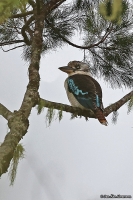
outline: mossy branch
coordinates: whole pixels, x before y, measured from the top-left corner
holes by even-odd
[[[39,115],[44,108],[45,107],[52,109],[56,109],[62,112],[63,111],[68,112],[73,114],[73,116],[84,116],[87,120],[88,116],[90,118],[96,118],[94,112],[88,109],[89,110],[83,110],[79,108],[70,106],[68,105],[54,102],[48,101],[44,99],[40,99],[40,100],[37,108],[38,112]],[[106,116],[107,117],[110,113],[115,112],[128,101],[133,98],[133,91],[132,91],[126,95],[122,98],[113,104],[112,104],[104,109],[104,116]]]
[[[70,106],[65,104],[58,103],[49,101],[42,99],[41,98],[39,104],[37,108],[38,109],[38,113],[40,113],[40,104],[41,106],[41,112],[43,108],[43,104],[44,106],[44,107],[56,109],[60,111],[70,112],[71,113],[75,115],[75,114],[79,116],[89,117],[91,118],[95,118],[95,116],[93,112],[94,111],[88,110],[83,110],[79,108]]]
[[[13,185],[15,180],[18,166],[19,161],[24,158],[24,154],[25,150],[23,146],[21,145],[23,144],[18,144],[14,152],[13,157],[11,161],[9,172],[10,184],[11,185]]]

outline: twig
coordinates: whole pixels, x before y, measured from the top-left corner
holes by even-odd
[[[35,7],[36,4],[35,3],[33,0],[30,0],[28,1],[31,6],[34,7]]]
[[[45,20],[46,22],[53,30],[57,31],[56,32],[65,42],[74,47],[82,49],[87,49],[97,46],[105,41],[108,36],[111,32],[113,28],[113,25],[111,28],[109,32],[107,33],[105,33],[104,37],[98,42],[94,44],[91,44],[87,46],[81,46],[73,43],[63,36],[62,35],[57,29],[58,28],[55,28],[46,18]]]
[[[33,14],[33,10],[31,11],[29,11],[25,13],[15,14],[10,17],[11,18],[17,18],[22,17]]]
[[[116,111],[128,101],[130,100],[133,95],[133,91],[132,91],[126,95],[122,98],[113,104],[112,104],[104,109],[104,115],[107,116],[111,113],[111,112]]]
[[[12,117],[13,113],[6,108],[5,106],[0,103],[0,115],[1,115],[7,120],[8,120]]]
[[[2,47],[3,52],[8,52],[15,49],[25,46],[25,44],[23,45],[17,46],[13,48],[6,50],[5,51]]]
[[[67,0],[52,0],[54,1],[50,1],[48,4],[49,9],[50,7],[50,11],[54,10],[55,9],[61,5],[62,3],[66,1]]]
[[[1,41],[0,46],[10,45],[18,43],[24,42],[24,40],[10,40],[12,41],[4,42],[2,42]]]

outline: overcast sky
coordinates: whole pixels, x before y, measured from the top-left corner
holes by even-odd
[[[79,118],[70,120],[71,114],[63,112],[63,120],[59,123],[58,119],[54,120],[50,127],[46,127],[45,118],[47,109],[39,115],[34,107],[30,116],[30,125],[27,133],[21,141],[26,151],[24,159],[20,161],[18,168],[17,176],[13,187],[8,185],[10,184],[8,174],[4,174],[0,180],[0,200],[50,200],[99,200],[101,194],[112,195],[133,195],[133,111],[127,116],[127,104],[119,109],[118,121],[116,125],[112,124],[111,120],[112,114],[107,117],[109,124],[107,127],[102,125],[95,119],[90,119],[86,122],[84,118]],[[58,70],[58,67],[65,66],[69,61],[76,60],[83,61],[83,52],[65,45],[62,49],[58,49],[56,52],[52,52],[41,58],[41,64],[40,71],[41,79],[39,92],[42,98],[53,101],[70,105],[64,87],[64,82],[68,75]],[[28,81],[28,65],[21,58],[21,51],[17,50],[7,53],[0,52],[1,63],[0,66],[0,102],[5,106],[12,111],[19,109],[25,92]],[[103,90],[103,103],[105,107],[118,100],[130,91],[122,89],[113,90],[103,80],[98,80]],[[7,125],[7,121],[0,115],[0,142],[3,142],[5,136],[8,130]]]

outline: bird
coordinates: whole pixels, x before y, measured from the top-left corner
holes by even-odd
[[[91,109],[94,113],[96,117],[102,125],[108,126],[108,123],[104,116],[103,111],[102,94],[102,90],[100,84],[92,77],[90,72],[89,65],[83,62],[79,61],[70,61],[67,66],[61,67],[59,67],[60,70],[68,74],[68,78],[66,79],[64,84],[66,91],[70,104],[74,107],[78,107],[82,109]]]

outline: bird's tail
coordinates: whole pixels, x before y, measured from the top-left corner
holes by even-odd
[[[95,111],[96,116],[101,124],[105,125],[106,127],[108,124],[108,123],[103,114],[102,110],[100,108],[96,108],[98,109]]]

